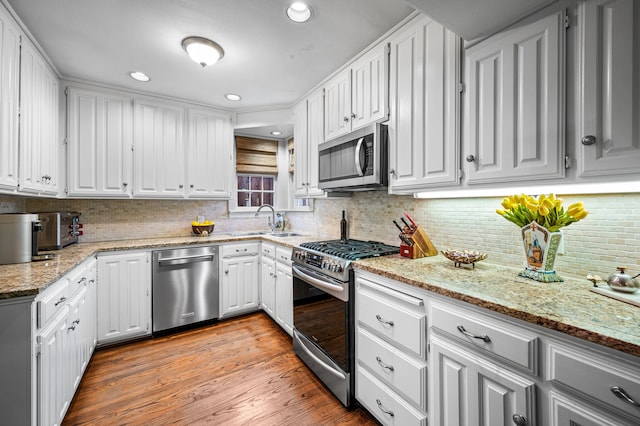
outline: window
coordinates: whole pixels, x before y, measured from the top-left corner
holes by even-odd
[[[258,207],[263,204],[275,205],[275,177],[270,175],[237,174],[237,207]]]

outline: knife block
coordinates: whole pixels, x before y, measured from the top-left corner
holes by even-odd
[[[418,258],[433,256],[439,253],[424,231],[422,227],[419,224],[411,234],[405,234],[408,239],[414,244],[411,246],[401,242],[400,249],[401,256],[411,258],[413,259]]]

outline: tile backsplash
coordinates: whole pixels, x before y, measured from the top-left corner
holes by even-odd
[[[424,200],[405,196],[391,196],[381,191],[353,193],[351,198],[321,199],[315,201],[315,211],[311,213],[287,213],[289,228],[301,231],[317,232],[323,238],[339,238],[341,210],[346,210],[349,224],[349,236],[356,239],[375,240],[398,245],[397,231],[392,222],[406,211],[420,224],[438,249],[448,248],[478,250],[488,253],[487,261],[520,267],[525,260],[518,227],[498,216],[495,211],[500,205],[502,197]],[[81,212],[85,231],[80,240],[86,242],[138,238],[182,236],[190,234],[190,222],[200,214],[216,222],[215,232],[267,229],[267,212],[256,218],[251,214],[229,216],[226,201],[155,200],[61,200],[7,196],[0,198],[0,213],[69,210]],[[561,273],[584,277],[588,271],[605,277],[619,266],[628,267],[630,272],[640,273],[640,194],[562,196],[566,205],[581,200],[589,212],[588,218],[563,229],[565,254],[557,257],[556,268]]]

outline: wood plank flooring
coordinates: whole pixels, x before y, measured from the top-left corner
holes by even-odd
[[[174,334],[96,351],[65,418],[63,425],[269,425],[377,425],[375,421],[362,409],[346,410],[293,353],[289,336],[263,312],[253,314]]]

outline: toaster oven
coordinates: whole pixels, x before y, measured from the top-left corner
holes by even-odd
[[[37,214],[41,222],[43,229],[38,234],[38,250],[51,250],[60,249],[74,243],[78,243],[78,237],[80,233],[79,217],[81,213],[75,212],[41,212]]]

